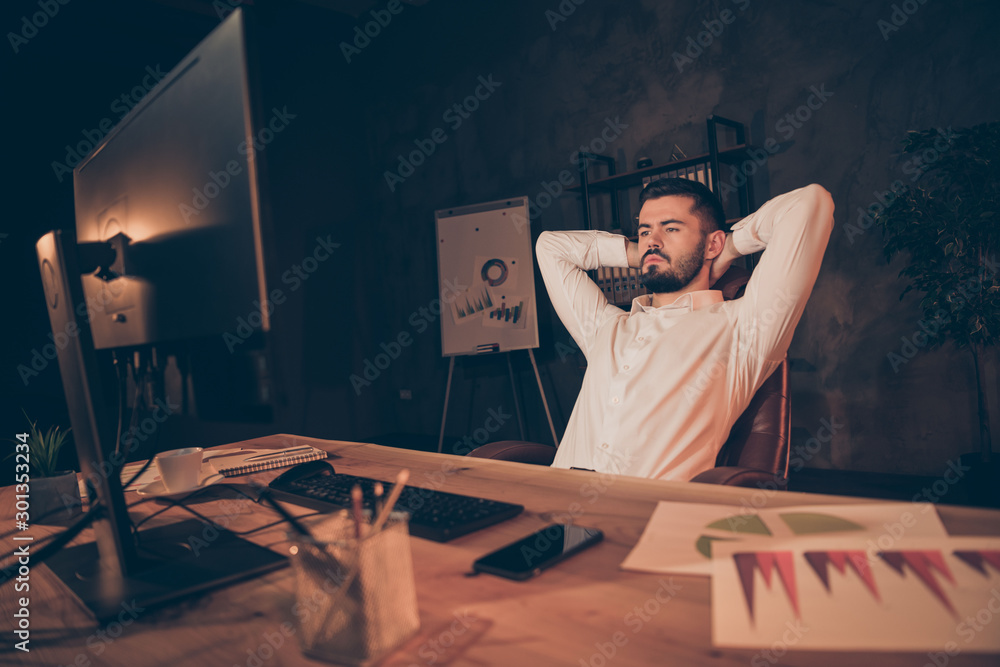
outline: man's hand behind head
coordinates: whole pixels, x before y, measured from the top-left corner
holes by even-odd
[[[721,253],[714,259],[710,269],[709,282],[710,287],[714,285],[726,272],[735,260],[741,256],[734,246],[731,233],[726,235],[725,244]]]

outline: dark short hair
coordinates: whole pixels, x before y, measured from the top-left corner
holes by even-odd
[[[699,216],[706,234],[719,230],[728,231],[722,205],[718,197],[705,185],[697,181],[685,178],[663,178],[651,182],[642,189],[639,199],[640,210],[646,201],[671,196],[687,196],[694,199],[693,212]]]

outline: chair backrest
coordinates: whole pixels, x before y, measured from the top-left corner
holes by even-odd
[[[734,424],[726,441],[717,455],[716,466],[748,468],[769,473],[776,479],[787,478],[789,454],[789,439],[791,426],[789,382],[789,364],[787,356],[758,390],[747,407]],[[751,273],[739,267],[732,267],[712,288],[722,290],[725,300],[740,298],[743,294]]]
[[[734,424],[716,459],[716,466],[748,468],[767,472],[778,478],[786,478],[788,470],[790,421],[789,378],[787,357],[759,388],[748,406]]]

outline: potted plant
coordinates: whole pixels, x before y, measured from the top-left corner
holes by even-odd
[[[15,456],[18,463],[24,463],[22,456],[26,455],[30,469],[29,493],[30,521],[41,523],[55,519],[67,519],[72,517],[82,505],[76,473],[71,470],[57,470],[59,452],[65,443],[69,431],[63,431],[57,426],[52,426],[44,433],[25,415],[30,425],[30,433],[19,435],[15,441],[20,445],[11,456]],[[26,444],[27,452],[23,451]]]
[[[903,144],[904,172],[911,175],[911,184],[894,190],[895,198],[873,217],[882,230],[886,260],[905,252],[909,261],[898,275],[910,279],[900,298],[912,289],[922,293],[921,307],[936,334],[928,336],[928,348],[935,348],[949,340],[959,349],[969,349],[974,365],[978,403],[979,441],[975,457],[977,465],[973,475],[988,486],[997,469],[993,458],[989,412],[983,388],[985,354],[997,344],[1000,327],[1000,152],[1000,121],[962,129],[910,131]]]

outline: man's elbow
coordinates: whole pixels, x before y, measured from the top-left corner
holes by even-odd
[[[552,256],[558,245],[557,241],[558,237],[557,233],[550,231],[542,231],[537,239],[535,247],[536,254],[540,256]]]
[[[813,224],[822,225],[828,230],[832,230],[833,224],[834,202],[831,193],[821,185],[813,183],[801,189],[807,204],[812,210],[811,217]]]

